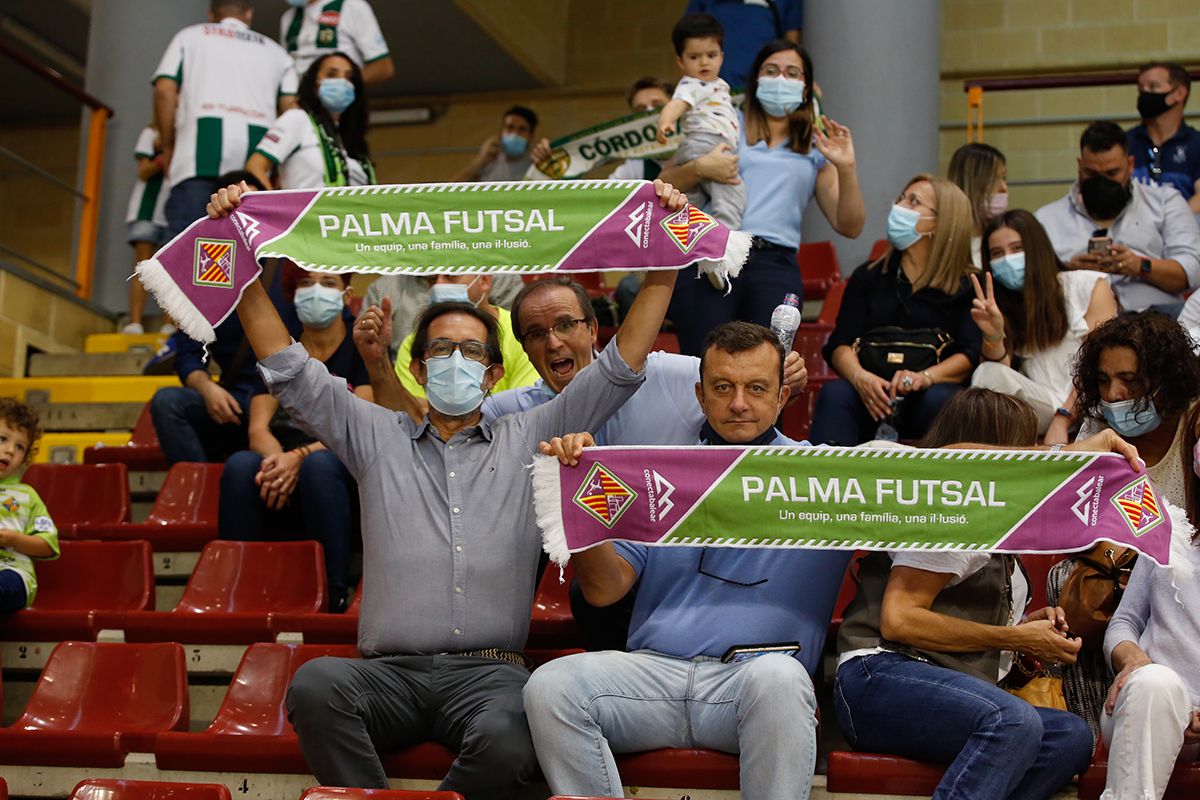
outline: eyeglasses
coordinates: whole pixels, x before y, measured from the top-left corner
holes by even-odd
[[[805,75],[801,67],[790,65],[781,70],[779,66],[775,64],[764,64],[759,71],[759,77],[775,78],[782,76],[788,79],[795,80],[803,80]]]
[[[482,362],[487,359],[488,349],[486,344],[477,340],[467,340],[459,342],[444,338],[438,338],[430,341],[427,345],[425,351],[427,356],[431,358],[448,358],[457,350],[462,353],[463,357],[468,360]]]
[[[572,334],[580,324],[585,324],[588,320],[582,318],[578,319],[569,319],[555,324],[548,329],[535,329],[524,332],[519,338],[524,343],[539,345],[547,341],[551,332],[561,340]]]
[[[902,193],[897,197],[895,203],[899,205],[914,209],[918,207],[923,207],[927,209],[936,217],[936,209],[926,203],[914,192],[911,192],[906,195]]]
[[[734,585],[745,587],[754,587],[768,582],[770,578],[765,578],[751,582],[743,582],[727,578],[708,572],[704,568],[704,560],[706,556],[708,548],[704,547],[702,550],[697,569],[699,574]]]
[[[1148,172],[1157,183],[1161,180],[1162,173],[1161,160],[1161,151],[1159,146],[1151,146],[1148,150],[1149,161],[1148,165]]]

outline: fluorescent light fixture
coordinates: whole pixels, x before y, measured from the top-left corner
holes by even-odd
[[[370,125],[375,126],[422,124],[433,120],[433,109],[429,107],[408,107],[410,108],[387,109],[375,110],[370,113]]]

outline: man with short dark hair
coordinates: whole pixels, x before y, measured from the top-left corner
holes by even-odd
[[[1154,308],[1176,317],[1182,307],[1184,293],[1200,285],[1200,225],[1175,187],[1133,181],[1134,161],[1128,150],[1124,131],[1110,120],[1090,124],[1081,135],[1077,180],[1066,196],[1039,209],[1035,216],[1042,223],[1058,255],[1068,268],[1107,272],[1122,309],[1127,312]]]
[[[457,182],[475,181],[523,181],[532,163],[531,153],[534,148],[534,137],[538,124],[538,117],[532,109],[519,105],[514,105],[503,113],[500,132],[486,139],[476,156],[450,179]],[[543,139],[541,143],[548,147],[548,141]]]
[[[1173,186],[1178,189],[1194,213],[1200,213],[1200,132],[1184,123],[1184,109],[1190,96],[1190,76],[1186,69],[1174,62],[1150,62],[1139,68],[1137,109],[1143,123],[1127,131],[1128,148],[1134,159],[1135,179]]]
[[[618,601],[640,579],[626,652],[588,653],[551,661],[533,673],[523,697],[541,767],[554,795],[625,796],[613,754],[665,748],[712,748],[740,755],[741,795],[748,800],[807,798],[816,762],[816,699],[812,676],[817,671],[835,599],[851,554],[837,551],[659,547],[622,542],[604,544],[571,556],[587,601],[602,606]],[[801,445],[777,433],[771,426],[790,395],[782,380],[784,350],[769,329],[744,321],[715,327],[706,340],[694,395],[705,417],[698,439],[708,445]],[[590,434],[577,434],[543,443],[542,450],[574,466],[583,447],[595,443]],[[764,652],[770,644],[799,643],[792,653]],[[745,660],[726,657],[736,649]]]

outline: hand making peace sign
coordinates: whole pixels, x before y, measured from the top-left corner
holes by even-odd
[[[996,302],[992,275],[989,271],[986,275],[986,291],[981,285],[977,276],[973,272],[970,276],[975,292],[975,298],[972,302],[971,316],[987,340],[996,341],[1005,334],[1005,321],[1003,315]]]

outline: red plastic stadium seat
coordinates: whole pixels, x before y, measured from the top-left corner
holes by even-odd
[[[183,783],[113,779],[92,779],[80,782],[71,793],[70,800],[230,800],[231,796],[228,787],[219,784]]]
[[[874,242],[868,257],[868,261],[874,261],[882,257],[890,245],[886,239],[881,239]]]
[[[678,354],[680,351],[678,336],[673,332],[660,332],[656,338],[652,350]]]
[[[1194,800],[1200,796],[1200,762],[1194,761],[1186,764],[1176,764],[1162,800]],[[1078,797],[1082,800],[1098,800],[1104,789],[1107,773],[1108,760],[1103,741],[1097,743],[1096,751],[1091,764],[1079,779]]]
[[[793,342],[793,349],[803,357],[810,379],[816,377],[834,377],[835,375],[824,359],[821,351],[834,329],[833,324],[817,323],[810,323],[799,326]]]
[[[100,445],[87,447],[84,452],[84,464],[108,463],[124,463],[130,470],[141,471],[160,471],[168,469],[168,465],[162,452],[147,403],[143,408],[132,432],[130,440],[125,446],[111,447]]]
[[[614,291],[606,285],[603,272],[589,271],[580,272],[572,271],[568,276],[583,286],[592,298],[610,298]]]
[[[563,572],[563,582],[559,580],[559,568],[551,561],[544,571],[535,594],[528,643],[530,648],[558,648],[579,646],[583,639],[571,613],[568,592],[573,573],[570,563]]]
[[[293,613],[317,613],[325,608],[325,570],[321,546],[315,541],[267,542],[214,541],[206,545],[176,608],[169,612],[131,612],[125,616],[124,628],[126,641],[173,641],[194,644],[244,644],[274,639],[269,618],[270,612]]]
[[[299,800],[464,800],[463,796],[456,792],[377,789],[364,789],[329,787],[314,787],[304,791]]]
[[[122,767],[127,752],[152,752],[155,735],[163,731],[186,729],[188,722],[188,691],[183,647],[175,643],[147,644],[63,642],[53,650],[23,715],[11,726],[0,730],[0,748],[5,763],[14,764],[88,767]]]
[[[55,464],[43,463],[30,466],[22,479],[35,489],[45,504],[58,529],[60,538],[87,538],[89,527],[127,522],[131,519],[127,469],[124,464]]]
[[[804,300],[822,299],[833,284],[842,281],[841,271],[836,251],[831,241],[801,243],[796,257],[803,276]]]
[[[68,541],[61,543],[61,556],[57,560],[38,562],[37,567],[38,589],[33,606],[26,610],[0,618],[0,641],[60,641],[75,639],[93,641],[102,627],[119,627],[124,611],[153,609],[155,600],[151,549],[146,541],[114,542]]]
[[[836,324],[837,317],[846,285],[845,281],[833,284],[825,295],[821,310],[818,316],[818,323],[832,326]]]
[[[244,653],[225,698],[213,722],[205,731],[197,733],[171,732],[158,735],[154,750],[158,768],[205,771],[239,771],[306,774],[310,771],[301,753],[297,738],[286,717],[284,702],[287,687],[296,670],[308,661],[321,656],[358,657],[357,648],[346,645],[300,645],[260,643],[250,646]]]
[[[155,551],[198,551],[217,537],[217,519],[220,477],[223,464],[193,463],[178,463],[171,467],[146,521],[138,524],[104,525],[90,526],[88,536],[106,540],[146,539]]]
[[[821,387],[832,378],[810,377],[805,391],[799,395],[798,399],[786,406],[782,414],[782,430],[785,435],[797,441],[806,439],[810,433],[812,416]]]
[[[844,615],[847,608],[856,596],[858,590],[857,565],[859,556],[865,555],[865,551],[856,551],[851,561],[847,566],[834,608],[829,631],[829,637],[831,641],[835,641],[840,626],[844,620]]]
[[[929,797],[934,792],[945,771],[945,766],[915,761],[896,756],[871,753],[847,752],[831,752],[828,757],[827,780],[827,790],[832,793],[909,795]]]
[[[0,778],[0,800],[8,800],[8,789],[6,781],[2,778]]]
[[[270,623],[272,631],[277,635],[283,633],[301,633],[305,644],[352,644],[356,643],[359,612],[361,607],[363,587],[361,581],[351,602],[343,614],[326,613],[270,613]]]
[[[618,755],[616,759],[621,778],[624,784],[632,786],[684,787],[702,789],[716,789],[739,790],[739,760],[737,755],[702,749],[663,749],[641,753]]]

